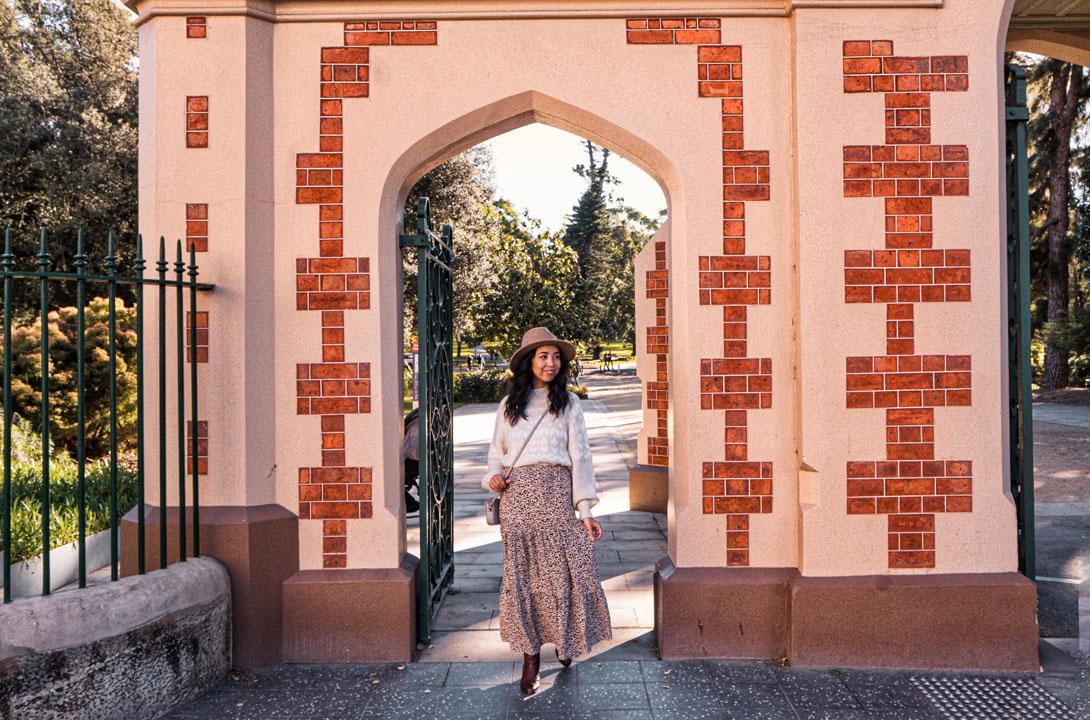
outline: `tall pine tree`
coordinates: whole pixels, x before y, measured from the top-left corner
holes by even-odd
[[[1046,57],[1030,68],[1031,96],[1030,136],[1032,141],[1030,162],[1031,202],[1033,206],[1034,242],[1034,284],[1041,293],[1045,312],[1044,340],[1046,345],[1042,386],[1048,390],[1066,387],[1071,381],[1069,328],[1070,278],[1073,245],[1071,233],[1072,209],[1078,210],[1072,191],[1072,164],[1083,152],[1072,144],[1087,119],[1086,101],[1090,94],[1090,82],[1083,67]]]
[[[616,181],[608,173],[609,151],[586,140],[588,165],[577,165],[573,170],[589,182],[586,189],[573,209],[569,223],[564,232],[563,242],[575,251],[578,259],[578,279],[574,288],[573,325],[577,330],[577,339],[586,343],[595,343],[605,339],[603,321],[606,314],[611,266],[610,268],[612,222],[607,185]]]

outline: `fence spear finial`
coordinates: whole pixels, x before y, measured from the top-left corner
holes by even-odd
[[[4,251],[2,256],[0,256],[0,266],[5,270],[9,271],[13,269],[15,259],[12,251],[13,229],[9,224],[5,231],[5,236]]]
[[[48,249],[48,238],[46,229],[43,226],[40,230],[40,243],[39,252],[37,256],[37,263],[41,271],[45,272],[49,269],[51,262],[51,258]]]
[[[116,250],[114,231],[112,229],[108,231],[107,244],[106,266],[108,274],[113,275],[115,274],[117,265]]]
[[[87,265],[87,257],[85,251],[85,242],[84,231],[81,226],[77,231],[77,245],[76,254],[74,258],[74,264],[78,273],[82,274],[85,270]]]

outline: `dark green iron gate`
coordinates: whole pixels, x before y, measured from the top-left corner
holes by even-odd
[[[418,204],[415,235],[401,235],[401,248],[417,248],[418,266],[418,328],[420,380],[419,430],[420,558],[417,575],[417,622],[419,643],[430,642],[431,624],[454,578],[453,549],[453,523],[452,352],[453,319],[452,296],[452,227],[444,224],[441,234],[434,231],[428,198],[421,198]]]
[[[1008,343],[1008,369],[1011,491],[1016,503],[1018,535],[1019,570],[1031,579],[1035,579],[1035,554],[1032,427],[1032,370],[1030,356],[1031,323],[1030,308],[1030,245],[1028,197],[1026,74],[1024,69],[1014,64],[1007,64],[1005,73],[1006,103],[1007,235]]]

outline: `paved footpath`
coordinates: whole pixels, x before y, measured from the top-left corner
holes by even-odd
[[[1090,406],[1047,403],[1034,403],[1033,408],[1037,578],[1038,582],[1038,617],[1042,637],[1079,637],[1081,624],[1083,651],[1090,651]]]
[[[472,404],[458,409],[455,419],[455,583],[438,617],[431,645],[421,649],[419,662],[406,664],[283,665],[251,674],[235,674],[203,696],[176,709],[169,718],[405,718],[559,720],[570,718],[611,720],[738,718],[757,720],[878,720],[1090,718],[1090,667],[1044,642],[1042,650],[1046,672],[1038,674],[994,674],[787,668],[757,661],[657,661],[653,642],[651,588],[653,562],[665,553],[665,517],[627,510],[627,469],[634,462],[635,436],[640,424],[639,384],[631,374],[585,376],[592,395],[585,407],[602,502],[595,509],[607,533],[595,549],[614,624],[614,638],[565,670],[543,653],[542,689],[527,699],[517,689],[521,660],[498,638],[496,607],[502,564],[499,532],[483,523],[482,510],[486,492],[479,487],[496,407]],[[409,527],[409,548],[418,548],[417,529]]]

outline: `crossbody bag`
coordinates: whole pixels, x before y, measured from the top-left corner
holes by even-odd
[[[485,517],[487,525],[498,525],[500,522],[500,495],[490,498],[485,501]],[[502,477],[506,482],[518,460],[537,428],[549,411],[547,408],[544,413],[538,418],[526,439],[515,456],[510,466],[502,473]]]

